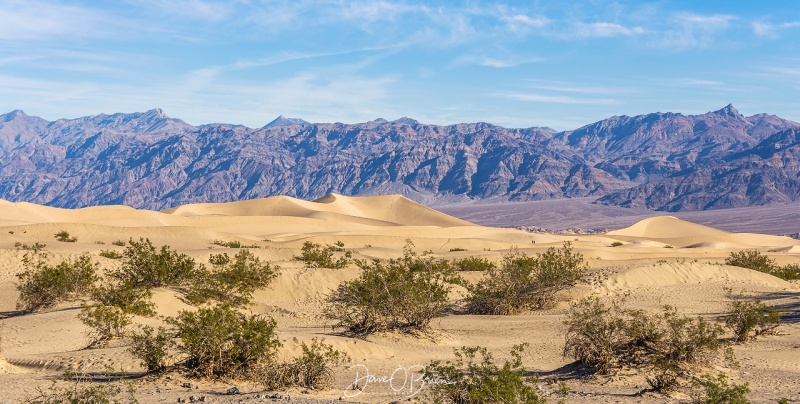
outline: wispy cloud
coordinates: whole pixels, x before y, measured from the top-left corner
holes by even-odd
[[[606,37],[627,36],[631,36],[643,34],[646,31],[641,27],[634,27],[630,28],[616,23],[604,22],[599,22],[587,23],[579,22],[575,24],[573,35],[580,37]]]
[[[544,103],[567,104],[585,104],[608,105],[612,105],[621,103],[618,100],[605,98],[581,98],[559,95],[549,95],[533,93],[496,93],[495,96],[496,96],[519,101]]]
[[[714,80],[710,80],[690,78],[680,78],[673,81],[680,85],[700,87],[714,87],[723,86],[725,83],[718,81]]]
[[[54,38],[71,38],[94,37],[102,35],[103,31],[114,18],[94,9],[35,0],[9,0],[3,2],[3,9],[0,13],[0,40],[38,40]]]
[[[780,31],[795,28],[800,28],[800,21],[794,21],[775,24],[761,21],[751,22],[751,24],[753,31],[757,36],[775,39],[780,37]]]
[[[652,39],[654,43],[676,50],[683,50],[691,48],[704,48],[712,45],[717,38],[731,26],[731,22],[737,19],[737,17],[730,15],[715,14],[711,15],[705,15],[689,13],[676,13],[671,19],[673,27],[661,32],[656,32]]]

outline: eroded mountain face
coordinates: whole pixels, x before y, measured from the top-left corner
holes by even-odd
[[[281,117],[260,129],[224,124],[192,126],[157,109],[143,113],[103,115],[51,122],[16,111],[0,116],[0,198],[65,207],[79,207],[102,204],[124,204],[139,208],[160,209],[195,202],[218,202],[278,195],[313,199],[334,191],[350,195],[400,193],[427,204],[482,199],[509,201],[598,196],[600,203],[668,210],[696,210],[789,202],[800,198],[798,123],[765,114],[744,117],[730,105],[721,110],[691,117],[672,113],[614,117],[572,131],[556,132],[548,128],[509,129],[484,123],[441,126],[421,124],[409,117],[390,122],[381,119],[359,124],[311,124],[300,119]]]

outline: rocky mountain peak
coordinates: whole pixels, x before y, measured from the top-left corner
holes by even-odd
[[[302,119],[298,118],[293,118],[285,117],[284,115],[281,115],[261,128],[278,127],[283,126],[300,125],[302,126],[311,125],[310,123]]]
[[[715,111],[711,112],[712,114],[720,116],[735,118],[739,118],[744,119],[744,116],[740,114],[738,110],[731,104],[729,104],[722,109]]]

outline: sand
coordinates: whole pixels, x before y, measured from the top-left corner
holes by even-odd
[[[95,375],[108,367],[137,376],[144,370],[126,351],[126,341],[116,341],[107,347],[88,349],[87,328],[77,319],[81,302],[67,302],[45,312],[22,315],[16,311],[16,277],[25,253],[14,245],[43,243],[53,263],[88,251],[105,269],[120,265],[118,261],[99,257],[100,250],[124,250],[111,242],[147,237],[156,245],[168,245],[205,263],[211,253],[237,252],[213,243],[217,241],[238,241],[259,246],[251,252],[282,267],[280,274],[268,288],[256,292],[249,311],[275,317],[283,347],[280,354],[285,359],[299,352],[298,342],[320,337],[352,357],[352,367],[337,369],[335,388],[303,394],[298,388],[283,393],[296,397],[378,403],[402,400],[415,393],[408,388],[394,391],[385,384],[371,384],[362,391],[346,390],[360,371],[385,376],[397,370],[413,372],[433,360],[450,360],[454,348],[479,345],[487,347],[499,358],[506,358],[512,346],[526,341],[531,346],[523,355],[525,367],[541,374],[542,380],[563,379],[573,392],[566,402],[648,402],[678,399],[650,394],[635,396],[645,386],[644,379],[634,375],[587,381],[570,375],[571,360],[561,355],[564,338],[564,315],[571,301],[593,294],[605,299],[624,298],[627,306],[655,310],[668,303],[687,313],[714,318],[724,309],[727,289],[754,294],[788,312],[779,334],[734,346],[741,368],[720,368],[735,380],[749,382],[755,401],[774,401],[783,396],[800,401],[800,285],[751,270],[723,265],[729,252],[755,248],[783,263],[800,263],[800,241],[785,237],[728,232],[666,216],[647,218],[627,227],[597,235],[558,235],[529,233],[511,229],[479,226],[422,206],[402,196],[348,197],[333,194],[314,201],[277,197],[219,204],[192,204],[156,212],[120,206],[106,206],[72,210],[0,201],[0,381],[0,403],[22,401],[38,388],[46,389],[64,370]],[[321,317],[325,297],[342,282],[359,276],[355,265],[341,270],[307,269],[293,259],[305,241],[324,243],[342,242],[360,258],[397,258],[409,238],[417,251],[431,250],[436,257],[449,259],[477,255],[498,262],[513,246],[531,254],[569,242],[589,260],[590,272],[577,286],[562,294],[555,309],[513,316],[449,315],[435,319],[431,331],[423,336],[384,332],[364,338],[352,338],[331,332],[330,322]],[[184,376],[174,375],[131,379],[141,403],[172,402],[201,394],[222,403],[232,398],[220,394],[235,384],[245,393],[235,399],[251,399],[258,392],[253,386],[232,381],[192,381],[198,389],[183,389]],[[172,290],[158,289],[153,296],[160,316],[171,316],[191,308]],[[78,238],[76,243],[57,242],[53,234],[63,230]],[[139,324],[159,325],[161,320],[137,318]],[[482,275],[473,272],[466,277],[474,282]],[[554,388],[542,382],[543,392]]]

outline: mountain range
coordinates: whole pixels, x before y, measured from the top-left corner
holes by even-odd
[[[381,119],[358,124],[316,123],[281,116],[259,129],[227,124],[190,125],[157,109],[141,113],[101,115],[48,121],[17,110],[0,116],[0,198],[69,208],[120,203],[138,208],[161,209],[194,202],[220,202],[278,195],[312,199],[334,192],[350,195],[402,194],[429,205],[477,200],[498,202],[597,196],[597,203],[669,211],[687,211],[785,203],[800,200],[800,123],[765,114],[744,117],[731,104],[720,110],[698,115],[659,113],[635,116],[616,116],[573,130],[560,132],[542,127],[515,129],[484,123],[466,123],[443,126],[423,124],[406,117],[391,122]]]

